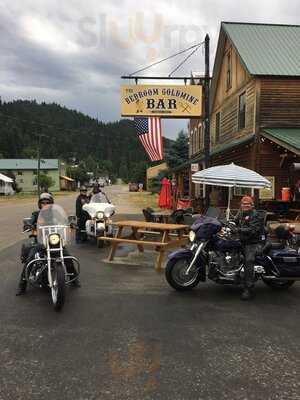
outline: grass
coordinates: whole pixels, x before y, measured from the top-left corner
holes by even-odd
[[[140,208],[145,208],[149,207],[154,208],[158,208],[158,194],[153,194],[149,192],[144,191],[142,192],[130,192],[128,193],[129,197],[129,201]]]
[[[12,196],[0,196],[0,203],[16,201],[18,202],[34,200],[37,199],[37,193],[32,192],[28,192],[24,193],[20,192]],[[56,198],[62,196],[66,196],[76,193],[72,191],[71,192],[67,191],[60,191],[58,192],[51,192],[55,199]]]

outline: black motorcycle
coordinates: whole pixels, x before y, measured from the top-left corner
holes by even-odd
[[[166,267],[165,273],[168,283],[175,289],[181,291],[189,290],[197,286],[199,282],[209,279],[217,283],[238,285],[243,282],[244,270],[244,262],[243,249],[240,240],[238,239],[236,225],[232,222],[223,223],[214,218],[206,217],[200,217],[192,226],[189,234],[190,248],[178,250],[170,254]],[[262,237],[263,246],[256,256],[255,267],[255,280],[261,279],[267,285],[276,289],[286,289],[293,285],[296,280],[300,280],[300,256],[297,250],[290,247],[288,243],[291,239],[292,232],[281,226],[276,231],[279,242],[273,243],[267,241]]]
[[[25,274],[24,278],[28,284],[34,287],[45,287],[50,289],[52,303],[55,310],[60,311],[65,303],[66,285],[69,285],[78,278],[80,271],[80,265],[78,259],[68,254],[66,247],[70,240],[71,235],[70,226],[70,222],[62,207],[51,203],[40,211],[36,226],[30,225],[30,218],[25,218],[23,222],[24,224],[24,232],[30,232],[29,236],[30,240],[27,246],[23,247],[21,259],[25,266]],[[29,251],[35,251],[29,262],[28,260]],[[70,263],[73,265],[72,272],[67,270]]]

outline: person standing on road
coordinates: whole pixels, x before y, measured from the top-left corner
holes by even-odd
[[[235,222],[237,225],[240,238],[243,248],[245,260],[244,265],[244,272],[243,291],[241,297],[242,300],[250,300],[253,296],[254,281],[255,275],[254,268],[256,252],[259,250],[262,237],[264,233],[264,221],[260,213],[255,210],[253,199],[249,196],[244,196],[241,201],[240,210],[235,218]]]
[[[90,198],[87,194],[87,189],[85,186],[81,186],[80,189],[80,193],[76,200],[76,212],[77,222],[76,239],[76,243],[80,243],[86,240],[86,236],[85,232],[86,228],[86,222],[89,218],[87,212],[82,209],[83,205],[89,203]]]

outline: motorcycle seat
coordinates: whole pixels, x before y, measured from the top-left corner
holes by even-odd
[[[264,254],[268,254],[270,251],[275,250],[281,250],[285,248],[285,245],[283,243],[277,242],[267,242],[264,246],[262,250],[263,255]]]

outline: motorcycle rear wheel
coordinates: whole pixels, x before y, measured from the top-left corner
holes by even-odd
[[[200,280],[201,276],[199,269],[193,268],[187,276],[185,273],[191,261],[191,258],[180,258],[178,259],[169,260],[166,266],[165,275],[166,279],[170,286],[179,291],[185,291],[190,290],[197,286]]]
[[[65,285],[65,273],[64,269],[62,265],[58,263],[54,263],[56,264],[53,266],[52,275],[53,285],[51,288],[51,297],[53,306],[55,311],[60,311],[62,308],[65,302],[65,291],[66,286]]]
[[[276,290],[286,290],[290,288],[295,282],[296,281],[290,280],[269,280],[263,277],[262,278],[263,282],[268,286],[273,289]]]

